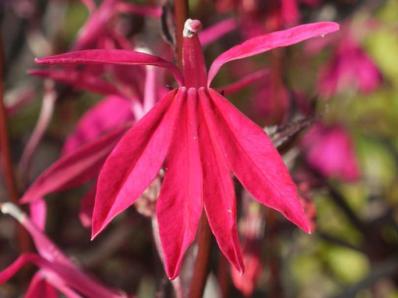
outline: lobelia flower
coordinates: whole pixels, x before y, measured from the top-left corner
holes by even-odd
[[[27,253],[23,254],[9,266],[0,272],[0,285],[6,282],[12,277],[27,263],[32,263],[40,268],[34,275],[24,297],[33,298],[54,298],[59,297],[58,291],[70,298],[89,297],[102,297],[117,298],[128,297],[125,293],[114,291],[105,287],[95,280],[84,273],[50,241],[44,233],[15,205],[11,203],[3,203],[1,206],[1,212],[5,214],[9,214],[19,221],[25,228],[31,236],[38,253]]]
[[[92,234],[94,239],[110,222],[113,218],[131,206],[157,176],[164,165],[165,174],[156,209],[167,275],[172,279],[178,275],[185,251],[194,240],[201,215],[204,209],[211,229],[223,254],[240,272],[244,271],[236,227],[236,206],[232,176],[236,176],[247,190],[261,203],[278,211],[306,232],[311,232],[311,226],[305,215],[294,184],[280,156],[263,130],[243,115],[210,85],[219,70],[225,63],[259,54],[275,48],[291,45],[312,37],[323,35],[339,30],[337,23],[325,22],[304,25],[254,38],[232,48],[216,58],[207,74],[203,55],[197,33],[201,25],[199,21],[188,19],[184,31],[182,72],[171,63],[159,57],[139,52],[120,50],[90,50],[73,52],[37,59],[40,64],[99,64],[152,65],[168,69],[177,80],[179,87],[167,93],[145,116],[126,132],[106,160],[99,175],[93,215]]]
[[[144,67],[140,66],[128,69],[123,65],[114,65],[111,70],[113,75],[109,81],[105,80],[105,67],[94,66],[96,72],[92,71],[91,67],[78,68],[74,66],[68,66],[63,69],[53,69],[31,70],[31,74],[49,78],[74,87],[105,95],[103,99],[85,113],[78,122],[74,131],[68,136],[63,148],[61,158],[39,176],[26,192],[21,201],[34,203],[50,193],[78,186],[97,177],[101,166],[107,156],[112,150],[121,134],[128,128],[135,119],[139,119],[152,108],[160,96],[168,92],[160,83],[163,79],[163,72],[158,68],[149,65]],[[237,27],[234,19],[226,19],[201,32],[200,39],[203,44],[207,45]],[[91,217],[96,188],[94,184],[81,201],[79,217],[84,227],[91,226]],[[258,79],[263,71],[248,75],[241,80],[230,85],[223,87],[226,93],[232,93],[237,91]],[[145,80],[141,80],[144,75]],[[114,117],[109,117],[110,113]]]
[[[337,124],[329,126],[327,126],[321,123],[317,123],[308,131],[301,141],[301,145],[307,161],[311,166],[322,174],[327,177],[340,179],[349,182],[358,180],[360,176],[360,172],[353,143],[351,138],[343,127]]]

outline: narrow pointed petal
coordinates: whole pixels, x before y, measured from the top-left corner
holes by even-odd
[[[4,271],[0,272],[0,284],[6,281],[10,278],[23,266],[29,262],[34,264],[45,271],[50,273],[53,286],[65,284],[73,288],[88,297],[121,297],[121,294],[117,294],[112,290],[106,288],[93,279],[82,272],[37,226],[29,220],[28,216],[21,211],[17,206],[11,203],[4,203],[1,207],[1,212],[12,216],[19,221],[30,234],[37,250],[40,255],[32,254],[24,254],[8,267]]]
[[[157,175],[166,157],[173,134],[177,117],[185,91],[179,91],[176,96],[176,91],[171,91],[145,116],[130,129],[120,141],[106,161],[99,176],[93,214],[92,232],[93,238],[104,229],[107,224],[116,216],[130,206],[142,193]],[[181,90],[186,90],[183,86]]]
[[[159,57],[140,52],[127,50],[115,50],[117,49],[109,50],[97,49],[95,50],[86,50],[76,51],[40,58],[36,58],[35,61],[39,64],[102,64],[125,65],[152,65],[164,68],[170,71],[178,82],[182,84],[183,80],[180,70],[173,64]]]
[[[47,298],[58,298],[58,295],[56,291],[53,286],[52,286],[45,280],[43,274],[45,274],[41,271],[38,271],[33,277],[26,292],[24,297],[27,298],[36,298],[40,297]]]
[[[45,229],[47,210],[47,205],[44,199],[40,198],[29,204],[30,213],[30,217],[31,219],[34,223],[40,230],[44,230]]]
[[[244,268],[237,231],[236,214],[236,201],[231,172],[229,171],[221,145],[216,134],[216,124],[209,106],[210,105],[208,95],[202,87],[199,91],[200,113],[200,146],[202,159],[204,192],[203,196],[204,200],[204,206],[210,227],[217,241],[218,245],[223,253],[239,272],[243,272]]]
[[[237,28],[238,23],[234,18],[230,18],[225,20],[220,21],[212,26],[205,29],[201,32],[199,34],[199,38],[200,42],[203,47],[207,46],[219,39],[223,36],[229,33]]]
[[[213,105],[213,109],[217,111],[218,135],[219,139],[222,140],[230,168],[246,189],[261,203],[280,212],[288,219],[306,232],[311,232],[311,224],[305,214],[298,195],[297,190],[282,159],[269,138],[262,129],[252,122],[242,114],[222,96],[215,91],[210,89],[209,92]]]
[[[102,94],[108,94],[119,95],[120,93],[118,89],[109,83],[102,79],[98,77],[98,74],[96,75],[90,72],[86,72],[76,68],[74,69],[55,69],[35,70],[31,70],[27,72],[31,75],[38,76],[48,78],[66,84],[71,85],[72,87]]]
[[[202,193],[203,189],[201,164],[198,140],[198,132],[197,109],[198,101],[196,89],[190,87],[187,98],[183,99],[184,103],[179,122],[166,162],[166,172],[157,205],[157,214],[159,225],[159,230],[165,262],[166,272],[169,278],[173,279],[178,275],[185,252],[195,237],[203,206],[202,201]]]
[[[103,99],[85,113],[79,121],[74,132],[67,138],[62,151],[62,155],[70,154],[78,149],[83,145],[98,138],[105,133],[128,122],[133,120],[132,108],[132,104],[127,100],[118,96],[108,96]]]
[[[328,22],[321,22],[317,23],[314,23],[297,26],[283,31],[278,31],[252,38],[226,51],[217,57],[213,62],[210,68],[208,76],[208,86],[209,86],[221,67],[228,62],[252,56],[277,48],[292,45],[310,38],[325,35],[337,31],[339,27],[338,23]]]
[[[126,13],[134,14],[144,16],[152,17],[156,18],[160,18],[162,14],[162,7],[160,6],[148,5],[138,5],[130,3],[122,2],[121,2],[116,5],[116,8],[119,12]]]
[[[13,277],[17,272],[27,264],[29,263],[33,263],[39,267],[41,267],[45,266],[48,262],[39,256],[35,254],[31,253],[27,253],[20,256],[12,263],[0,272],[0,285],[3,284]]]
[[[243,77],[239,80],[230,84],[221,87],[216,89],[221,91],[224,96],[235,93],[250,85],[255,82],[268,76],[269,76],[270,73],[268,69],[261,69],[261,70],[251,73]]]
[[[40,175],[25,193],[21,200],[22,203],[32,202],[50,193],[71,187],[79,185],[96,176],[103,163],[122,135],[126,131],[127,127],[120,127],[106,134],[94,141],[86,144],[74,152],[61,158]]]

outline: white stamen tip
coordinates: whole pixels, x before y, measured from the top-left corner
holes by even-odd
[[[20,222],[22,222],[25,218],[26,216],[15,204],[8,202],[1,204],[1,212],[4,214],[8,214],[10,215]]]
[[[183,36],[187,38],[191,38],[192,37],[200,31],[202,26],[201,22],[198,20],[187,19],[184,25]]]

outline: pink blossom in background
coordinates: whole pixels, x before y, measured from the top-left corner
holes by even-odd
[[[216,0],[216,8],[221,12],[235,11],[241,17],[241,29],[245,36],[246,37],[253,37],[257,35],[293,26],[298,24],[300,20],[299,4],[302,3],[308,6],[315,6],[319,4],[319,1],[315,0],[277,0],[273,1],[251,0]]]
[[[288,114],[290,106],[290,97],[289,92],[283,84],[280,79],[268,77],[263,80],[256,83],[256,88],[254,94],[253,113],[261,119],[266,119],[266,124],[271,124],[280,123],[287,119]]]
[[[36,265],[39,269],[33,277],[24,297],[37,298],[52,298],[58,297],[59,292],[70,298],[87,297],[102,297],[117,298],[128,297],[124,293],[111,290],[102,285],[91,277],[82,272],[69,258],[65,256],[57,246],[51,242],[43,232],[16,206],[11,203],[3,203],[1,206],[1,211],[6,214],[10,214],[22,224],[30,235],[38,252],[36,253],[27,253],[23,254],[7,267],[0,272],[0,285],[6,282],[12,277],[25,265],[29,263]]]
[[[74,151],[83,144],[96,139],[104,133],[114,128],[125,124],[133,120],[132,104],[126,99],[116,96],[109,96],[103,99],[87,112],[83,116],[79,121],[75,130],[72,134],[68,136],[64,145],[62,155],[66,155]]]
[[[342,126],[335,124],[336,125],[327,126],[321,123],[317,123],[306,133],[301,142],[301,146],[306,159],[310,166],[318,171],[323,175],[330,178],[336,178],[345,181],[354,181],[360,178],[360,171],[353,142],[346,130]]]
[[[78,37],[72,50],[79,50],[98,47],[103,48],[108,43],[117,43],[113,47],[125,48],[125,44],[130,44],[130,42],[125,39],[124,35],[119,32],[115,23],[117,17],[122,13],[134,14],[159,18],[161,14],[161,8],[154,6],[137,5],[120,0],[104,0],[98,8],[95,7],[95,3],[91,1],[81,1],[86,5],[90,12],[90,16],[79,32]]]
[[[264,211],[258,203],[252,201],[250,196],[246,191],[242,199],[242,214],[239,223],[239,231],[241,236],[243,261],[245,266],[245,272],[242,274],[233,267],[231,265],[231,275],[234,286],[238,289],[247,297],[251,297],[256,286],[256,284],[263,270],[263,266],[261,263],[261,259],[262,241],[264,237],[265,221]]]
[[[341,37],[336,47],[332,58],[323,68],[320,72],[318,84],[319,92],[322,96],[328,97],[345,90],[355,88],[364,93],[368,93],[374,91],[381,84],[382,80],[381,73],[376,65],[361,47],[359,43],[355,39],[349,31],[345,30],[346,34]]]
[[[152,65],[168,69],[177,80],[179,87],[169,92],[139,121],[125,134],[106,160],[99,177],[93,215],[93,236],[97,235],[109,224],[112,219],[134,203],[141,194],[157,176],[161,167],[165,165],[165,174],[157,206],[157,214],[160,236],[167,275],[172,279],[177,276],[186,250],[195,238],[196,232],[203,208],[206,214],[212,231],[222,252],[238,271],[243,271],[243,262],[239,246],[236,225],[236,207],[233,183],[231,175],[235,175],[257,200],[267,206],[277,210],[305,231],[310,232],[311,226],[304,212],[294,184],[281,158],[264,131],[244,116],[215,90],[209,87],[220,68],[227,62],[248,57],[265,52],[274,48],[288,46],[312,37],[323,35],[338,30],[338,25],[334,23],[318,23],[303,25],[287,30],[256,37],[230,49],[216,58],[207,72],[197,33],[201,25],[199,21],[187,20],[184,35],[182,72],[173,64],[159,57],[139,52],[118,50],[93,50],[79,51],[38,59],[37,62],[44,64],[95,64]]]

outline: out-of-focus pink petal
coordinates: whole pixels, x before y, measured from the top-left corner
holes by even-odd
[[[40,198],[29,204],[30,212],[30,217],[31,219],[37,227],[41,230],[45,230],[46,219],[47,211],[47,205],[44,199]]]
[[[282,159],[270,140],[263,130],[243,115],[223,97],[213,90],[209,89],[210,97],[216,111],[218,127],[218,137],[224,146],[229,165],[233,172],[243,185],[253,196],[257,200],[261,203],[280,212],[289,220],[306,232],[311,232],[311,225],[303,210],[296,188]]]
[[[209,86],[221,67],[227,62],[253,56],[268,51],[275,48],[289,46],[313,37],[323,36],[329,33],[337,31],[339,27],[338,23],[328,22],[321,22],[317,23],[314,23],[297,26],[287,30],[272,32],[272,33],[252,38],[239,45],[235,46],[218,56],[213,62],[210,68],[208,76],[208,86]]]
[[[159,57],[144,53],[135,51],[123,50],[106,50],[99,49],[95,50],[85,50],[70,52],[62,54],[40,58],[36,58],[35,61],[39,64],[103,64],[126,65],[152,65],[164,68],[170,71],[174,76],[177,81],[181,84],[183,83],[183,78],[181,73],[177,67],[174,64]]]
[[[100,102],[86,112],[80,119],[74,132],[67,138],[62,151],[62,155],[67,155],[78,149],[84,144],[94,140],[106,132],[125,124],[128,122],[133,120],[132,108],[132,104],[127,100],[117,96],[108,96],[100,101]]]
[[[235,19],[231,18],[219,22],[205,29],[201,32],[199,34],[199,38],[201,45],[205,47],[206,46],[221,38],[224,35],[236,29],[237,25],[237,23]]]
[[[289,26],[297,24],[299,17],[298,5],[297,0],[281,0],[281,13],[284,24]]]
[[[116,5],[115,9],[119,11],[119,12],[136,14],[139,15],[153,17],[158,18],[161,16],[162,12],[162,8],[159,6],[139,5],[138,5],[131,3],[123,2],[121,2]]]
[[[261,79],[268,76],[270,72],[269,71],[268,69],[263,69],[258,71],[250,73],[239,80],[235,82],[225,86],[218,88],[222,93],[223,95],[227,95],[232,94],[239,91],[244,88]]]
[[[96,7],[96,5],[94,1],[94,0],[80,0],[87,8],[90,11],[88,12],[92,12]]]
[[[52,285],[47,282],[44,278],[42,271],[38,271],[33,277],[26,292],[24,297],[27,298],[40,298],[38,297],[47,298],[58,298],[58,295],[56,291]]]
[[[178,274],[184,254],[186,250],[195,238],[196,233],[203,206],[202,199],[203,186],[202,179],[202,172],[198,140],[198,132],[197,109],[198,101],[196,89],[192,88],[188,90],[188,95],[182,99],[184,101],[178,125],[166,162],[166,172],[157,205],[157,216],[159,224],[159,230],[164,256],[165,265],[167,274],[170,279],[174,279]]]
[[[86,90],[102,94],[111,94],[116,95],[120,94],[119,90],[111,84],[102,79],[97,75],[91,72],[87,72],[76,68],[69,68],[67,69],[57,69],[35,70],[30,70],[29,74],[37,76],[49,78],[56,81],[66,84],[70,85],[75,88]]]
[[[71,287],[86,296],[91,297],[124,297],[121,293],[117,293],[104,287],[93,279],[84,274],[71,260],[67,258],[57,246],[49,240],[45,234],[33,223],[29,219],[17,206],[11,203],[3,203],[1,206],[1,211],[6,214],[9,214],[19,221],[26,229],[32,237],[35,246],[40,255],[32,254],[25,254],[21,256],[13,263],[0,273],[0,284],[6,281],[10,278],[24,265],[28,262],[33,263],[43,270],[48,280],[52,282],[52,285],[56,287],[62,292],[66,291],[72,293],[68,288]],[[64,283],[68,287],[63,287]]]
[[[252,254],[248,254],[244,253],[243,260],[244,258],[245,272],[242,274],[234,268],[231,269],[231,275],[233,283],[237,289],[239,289],[243,293],[245,297],[251,297],[255,288],[255,285],[262,270],[262,265],[258,256]]]
[[[73,47],[74,50],[79,50],[91,48],[94,48],[100,37],[104,35],[108,30],[107,26],[112,20],[116,13],[115,6],[120,0],[104,0],[98,8],[98,9],[92,11],[92,13],[84,25],[80,30],[75,44]]]
[[[94,186],[86,193],[81,201],[79,216],[80,221],[84,227],[89,228],[87,227],[91,227],[92,219],[92,215],[94,206],[96,190],[96,186]]]
[[[97,188],[97,192],[93,214],[92,233],[93,238],[104,229],[112,219],[131,205],[154,179],[158,173],[166,157],[173,134],[177,117],[180,111],[181,102],[181,98],[185,94],[179,91],[175,99],[176,91],[171,91],[147,114],[130,129],[120,141],[105,162],[98,179]]]
[[[221,250],[226,257],[235,267],[240,272],[244,272],[244,266],[240,249],[237,232],[236,215],[236,203],[232,174],[228,168],[223,149],[219,141],[219,137],[216,133],[216,126],[218,125],[212,115],[214,113],[209,101],[209,96],[202,87],[199,91],[200,113],[200,146],[202,159],[204,190],[204,206],[210,227],[214,235]]]
[[[0,284],[4,284],[6,282],[11,278],[24,266],[29,263],[32,263],[39,267],[46,267],[46,265],[51,264],[47,261],[41,257],[33,253],[27,253],[20,256],[12,263],[0,272]]]
[[[98,174],[99,170],[106,158],[122,135],[126,131],[127,127],[123,126],[112,131],[104,135],[98,139],[84,145],[79,149],[72,153],[61,158],[40,175],[25,193],[21,201],[22,203],[32,202],[52,192],[81,184],[94,177]]]
[[[360,171],[355,153],[354,145],[346,130],[342,126],[336,125],[328,127],[320,123],[318,123],[309,130],[302,140],[302,147],[308,163],[326,177],[341,179],[348,182],[355,181],[360,177]]]
[[[24,149],[19,166],[19,167],[24,177],[28,177],[31,161],[35,151],[41,140],[48,126],[53,114],[55,103],[57,96],[52,82],[46,82],[50,83],[48,87],[46,84],[46,89],[43,97],[41,109],[38,121],[28,142]]]

